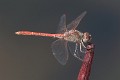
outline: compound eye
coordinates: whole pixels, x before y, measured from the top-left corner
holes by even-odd
[[[86,33],[83,33],[83,42],[89,42],[91,40],[91,36],[88,32],[84,32]]]

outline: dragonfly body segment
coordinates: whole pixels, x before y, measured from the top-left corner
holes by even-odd
[[[69,31],[64,33],[64,39],[71,42],[76,42],[80,43],[82,39],[83,33],[77,30],[71,30]]]
[[[20,35],[24,35],[35,36],[39,36],[50,37],[59,38],[63,38],[64,34],[54,34],[46,33],[38,32],[26,31],[19,31],[14,34]]]
[[[82,39],[83,33],[77,30],[71,30],[69,31],[68,31],[62,34],[57,34],[43,33],[39,32],[25,31],[19,31],[15,33],[18,35],[23,35],[36,36],[40,36],[51,37],[56,38],[63,39],[67,41],[74,42],[78,42],[79,44]]]

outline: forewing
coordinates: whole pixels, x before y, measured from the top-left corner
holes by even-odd
[[[57,33],[63,33],[67,30],[66,25],[66,16],[67,15],[63,14],[60,19],[60,21],[58,27]]]
[[[67,30],[69,30],[76,29],[76,28],[80,22],[87,12],[85,10],[83,13],[74,20],[69,24],[67,26]]]
[[[52,43],[52,48],[53,54],[60,64],[61,63],[63,65],[65,65],[68,59],[69,54],[68,53],[67,45],[67,41],[60,39],[57,40]]]

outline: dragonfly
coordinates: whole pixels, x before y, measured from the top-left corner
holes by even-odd
[[[25,31],[19,31],[15,32],[15,34],[20,35],[38,36],[42,36],[47,37],[57,38],[57,40],[52,43],[52,46],[51,44],[53,54],[57,60],[60,64],[65,65],[67,63],[69,55],[69,52],[75,57],[80,60],[82,61],[83,60],[81,56],[81,54],[83,54],[86,52],[82,50],[82,48],[86,49],[86,48],[85,44],[90,42],[91,40],[91,35],[87,32],[81,32],[77,30],[76,29],[78,25],[87,12],[85,10],[84,12],[70,23],[71,24],[66,25],[66,15],[64,14],[60,17],[60,21],[58,27],[57,33],[56,34],[48,33],[39,32]]]

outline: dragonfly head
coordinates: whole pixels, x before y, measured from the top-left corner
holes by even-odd
[[[83,35],[82,39],[84,43],[85,42],[86,43],[91,41],[91,39],[92,39],[90,34],[88,32],[84,32]]]

